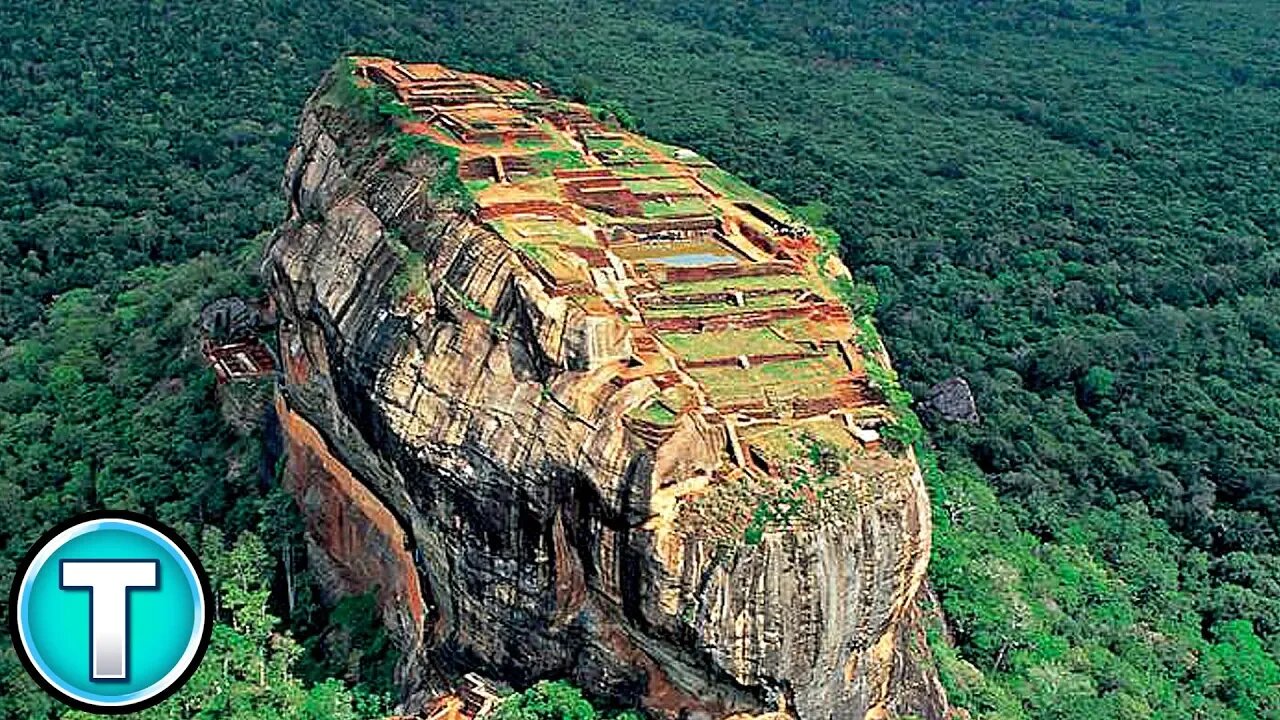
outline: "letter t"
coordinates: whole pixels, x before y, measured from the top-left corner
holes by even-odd
[[[61,565],[61,585],[63,589],[87,587],[90,591],[90,615],[92,672],[92,680],[127,680],[127,666],[128,591],[132,588],[155,588],[158,583],[158,562],[153,560],[123,561],[95,560],[62,560]]]

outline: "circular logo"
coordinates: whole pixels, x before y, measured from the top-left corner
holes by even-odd
[[[97,713],[128,713],[156,704],[178,690],[194,672],[208,645],[212,621],[208,578],[191,548],[172,530],[144,516],[118,510],[82,514],[44,534],[19,565],[10,595],[10,631],[20,658],[33,678],[55,697],[77,709]]]

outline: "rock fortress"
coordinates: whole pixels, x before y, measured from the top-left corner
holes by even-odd
[[[310,558],[336,596],[370,592],[405,657],[397,675],[410,711],[478,673],[518,686],[544,678],[567,677],[593,695],[669,717],[719,718],[779,713],[807,720],[949,716],[923,640],[919,602],[929,553],[930,519],[926,490],[902,428],[909,410],[836,248],[839,240],[695,153],[628,132],[608,110],[565,101],[535,84],[377,57],[354,57],[336,67],[309,101],[284,175],[290,213],[268,248],[266,270],[277,311],[284,378],[277,394],[287,485],[305,510]]]

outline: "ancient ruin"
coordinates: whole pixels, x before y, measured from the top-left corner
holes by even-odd
[[[277,403],[289,454],[285,481],[307,515],[313,564],[336,593],[377,592],[382,616],[406,654],[401,685],[420,708],[473,670],[519,687],[542,678],[569,678],[590,693],[666,715],[715,718],[780,711],[803,718],[944,717],[946,700],[929,666],[916,604],[929,554],[929,501],[910,450],[890,443],[895,415],[882,385],[889,361],[841,296],[849,277],[829,243],[779,203],[691,152],[629,133],[599,109],[563,101],[533,84],[375,57],[357,57],[335,70],[308,104],[284,180],[292,213],[269,247],[266,265],[281,318],[280,345],[285,377]]]
[[[238,297],[228,297],[215,300],[202,308],[199,320],[202,354],[213,369],[219,384],[271,376],[275,369],[275,362],[271,352],[257,334],[269,327],[265,317],[271,314]]]
[[[564,297],[594,323],[616,326],[616,335],[581,359],[578,370],[612,369],[607,381],[619,386],[647,381],[656,389],[626,417],[636,436],[655,448],[673,431],[682,415],[692,412],[726,428],[728,461],[718,472],[730,481],[735,475],[767,472],[767,466],[804,432],[861,452],[875,452],[885,409],[869,388],[861,352],[854,346],[848,309],[829,289],[816,260],[823,250],[815,235],[772,198],[750,188],[691,151],[663,145],[605,124],[587,108],[559,100],[526,83],[458,72],[436,64],[400,63],[382,58],[356,58],[359,76],[389,88],[417,116],[403,128],[459,151],[460,174],[475,201],[478,220],[504,240],[551,297]]]

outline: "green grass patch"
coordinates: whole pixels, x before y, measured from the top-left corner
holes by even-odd
[[[674,177],[675,175],[669,166],[658,163],[640,163],[642,164],[617,166],[611,169],[618,175],[624,177]]]
[[[582,282],[586,280],[581,263],[575,256],[562,250],[554,245],[541,245],[530,242],[516,243],[517,248],[526,254],[559,282]]]
[[[687,164],[700,164],[709,162],[703,157],[694,151],[653,140],[645,137],[642,141],[645,145],[657,151],[666,157],[674,159]]]
[[[676,306],[663,306],[646,308],[643,314],[647,317],[659,319],[683,317],[705,317],[725,314],[733,311],[737,307],[726,303],[692,303]]]
[[[700,198],[691,197],[689,198],[679,198],[670,202],[650,201],[643,203],[644,216],[648,218],[660,218],[693,215],[704,215],[712,213],[710,206]]]
[[[612,150],[600,152],[601,158],[609,162],[648,164],[652,160],[652,156],[644,150],[638,147],[631,145],[625,145],[625,146]]]
[[[619,149],[624,146],[624,140],[620,138],[616,138],[595,136],[589,136],[585,138],[585,144],[588,149],[593,152],[609,151]]]
[[[442,283],[442,287],[452,296],[456,299],[469,311],[479,317],[491,323],[493,322],[493,316],[490,310],[486,307],[463,293],[447,283]]]
[[[775,215],[779,221],[791,222],[792,214],[785,205],[771,195],[758,190],[734,175],[717,167],[709,167],[697,170],[700,179],[708,186],[727,197],[736,200],[753,202]]]
[[[677,413],[655,397],[640,408],[632,411],[631,416],[637,419],[649,422],[658,425],[673,425],[677,418]]]
[[[388,156],[389,161],[399,167],[404,167],[415,157],[421,154],[428,153],[452,165],[456,172],[456,167],[459,153],[457,149],[437,143],[427,136],[402,133],[393,138]]]
[[[799,340],[811,340],[828,341],[849,339],[851,334],[848,328],[842,324],[836,323],[817,322],[801,318],[786,318],[775,320],[769,324],[776,331],[784,337]]]
[[[517,248],[525,253],[534,260],[544,265],[551,260],[546,250],[534,243],[526,242],[516,244]]]
[[[549,175],[559,169],[580,169],[589,167],[579,152],[571,150],[547,150],[535,154],[530,159],[534,174],[540,175]]]
[[[434,157],[441,163],[441,167],[431,186],[431,194],[436,197],[454,196],[469,204],[475,201],[466,184],[459,177],[458,166],[459,150],[436,142],[428,136],[400,133],[391,139],[388,161],[395,166],[403,168],[414,158],[422,154],[429,154]]]
[[[781,399],[796,397],[809,398],[825,396],[829,391],[830,382],[848,372],[842,360],[831,354],[820,357],[766,363],[745,369],[734,367],[693,368],[687,372],[698,381],[718,400],[729,401],[760,397],[766,394]]]
[[[533,243],[545,245],[556,245],[597,248],[599,245],[593,236],[584,232],[577,226],[558,220],[507,220],[491,220],[490,225],[512,244]]]
[[[402,301],[412,295],[420,295],[429,292],[430,288],[427,278],[425,259],[422,254],[409,248],[396,232],[388,232],[385,239],[389,247],[399,260],[399,266],[389,282],[388,289],[395,300]]]
[[[380,85],[366,82],[358,78],[356,74],[357,63],[352,58],[343,57],[334,68],[334,81],[325,98],[336,105],[347,108],[367,121],[392,118],[411,119],[414,115],[409,108],[398,100],[397,96],[390,90]]]
[[[650,178],[634,180],[624,180],[623,185],[635,193],[650,193],[655,194],[664,193],[675,194],[696,192],[697,188],[687,180],[677,177],[670,177],[666,178]]]
[[[463,181],[463,184],[467,191],[473,196],[483,190],[493,185],[493,181],[485,179],[478,179]]]
[[[782,338],[766,327],[747,329],[692,333],[663,333],[658,336],[660,340],[680,356],[688,360],[700,360],[758,354],[771,354],[795,352],[802,348]]]
[[[518,138],[516,141],[516,146],[524,148],[544,148],[553,144],[550,138],[544,137],[540,138]]]

